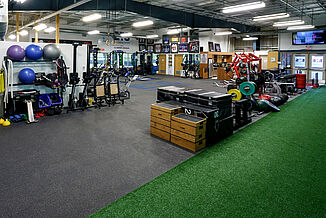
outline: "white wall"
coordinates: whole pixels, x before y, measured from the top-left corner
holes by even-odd
[[[208,42],[213,42],[214,44],[214,49],[215,47],[215,43],[216,43],[220,44],[221,50],[221,52],[233,52],[233,49],[230,41],[229,36],[216,36],[212,33],[209,33],[209,35],[204,35],[199,37],[200,45],[200,47],[203,47],[203,51],[205,52],[209,51],[208,44]]]
[[[307,46],[308,47],[311,47],[311,50],[326,50],[326,45],[292,45],[292,33],[280,33],[279,36],[279,49],[282,50],[305,50]]]
[[[133,53],[139,50],[138,40],[134,38],[131,38],[129,42],[125,39],[121,40],[122,41],[117,41],[117,44],[112,45],[111,43],[106,43],[109,42],[113,42],[112,37],[101,35],[84,35],[76,33],[70,33],[60,32],[60,39],[63,40],[67,40],[88,41],[92,41],[93,45],[97,45],[100,48],[105,50],[102,52],[110,52],[114,50],[121,50],[127,53]],[[39,34],[39,38],[50,39],[55,39],[55,32],[49,34],[43,33],[45,32],[40,32]],[[29,41],[31,42],[33,37],[34,37],[34,31],[31,31],[31,33],[29,37]]]

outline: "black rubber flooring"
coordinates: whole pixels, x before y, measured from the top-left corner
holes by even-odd
[[[85,217],[100,209],[193,156],[194,154],[159,139],[151,136],[149,132],[150,116],[150,105],[156,101],[155,86],[170,85],[186,86],[218,91],[211,80],[197,80],[168,77],[156,76],[157,80],[145,82],[137,81],[131,87],[132,98],[123,105],[117,105],[100,109],[92,109],[82,112],[73,112],[56,116],[43,118],[36,124],[28,125],[24,123],[16,124],[8,128],[0,127],[0,170],[1,174],[0,185],[0,217]],[[219,90],[225,92],[223,88]]]

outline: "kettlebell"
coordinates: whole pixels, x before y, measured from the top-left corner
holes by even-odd
[[[10,121],[7,120],[5,121],[1,124],[5,127],[10,126],[11,122],[10,124]]]

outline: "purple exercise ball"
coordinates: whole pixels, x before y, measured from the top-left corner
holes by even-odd
[[[20,47],[22,46],[16,45],[12,45],[14,46],[9,47],[7,51],[7,54],[8,58],[14,61],[19,61],[23,60],[25,56],[25,52],[24,48]]]

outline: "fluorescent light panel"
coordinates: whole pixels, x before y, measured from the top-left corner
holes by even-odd
[[[21,3],[23,3],[27,0],[16,0],[14,1]]]
[[[28,35],[28,31],[27,30],[23,30],[19,32],[19,35],[24,36]]]
[[[286,29],[289,30],[294,30],[307,29],[311,29],[316,27],[313,25],[302,25],[300,26],[291,26]]]
[[[54,27],[49,27],[45,29],[44,32],[49,33],[56,31],[56,28]]]
[[[256,2],[250,3],[238,5],[226,7],[222,9],[222,12],[225,13],[231,13],[243,11],[247,11],[251,10],[265,7],[267,5],[263,2],[260,1]]]
[[[277,22],[272,25],[275,27],[290,26],[299,25],[304,24],[304,21],[300,20],[293,20],[291,21]]]
[[[160,36],[153,34],[155,35],[148,35],[145,37],[150,39],[151,38],[158,38]]]
[[[94,31],[89,31],[88,34],[91,35],[95,35],[100,33],[100,31],[96,30],[92,30]]]
[[[246,38],[243,38],[244,41],[253,41],[258,40],[258,37],[250,37]]]
[[[83,17],[82,20],[84,22],[89,22],[97,20],[102,18],[102,15],[97,13],[93,14]]]
[[[227,32],[217,32],[213,35],[220,36],[226,35],[230,35],[233,33],[229,31],[225,31]]]
[[[42,23],[40,24],[39,24],[36,26],[32,28],[37,31],[41,31],[47,28],[47,25]]]
[[[7,37],[12,40],[16,39],[16,35],[15,34],[11,34]]]
[[[206,1],[198,3],[197,6],[201,6],[209,4],[215,3],[215,0],[208,0],[210,1]]]
[[[168,30],[167,33],[169,35],[177,34],[181,32],[180,31],[179,29],[171,29],[173,30]]]
[[[128,33],[123,33],[119,35],[122,37],[130,37],[134,35],[130,32],[126,32]]]
[[[260,16],[253,17],[253,21],[261,21],[270,20],[277,19],[286,18],[290,16],[289,14],[285,13],[278,13],[280,14],[275,14]]]
[[[134,27],[141,27],[153,25],[154,22],[150,20],[146,20],[144,21],[136,22],[131,25]]]

